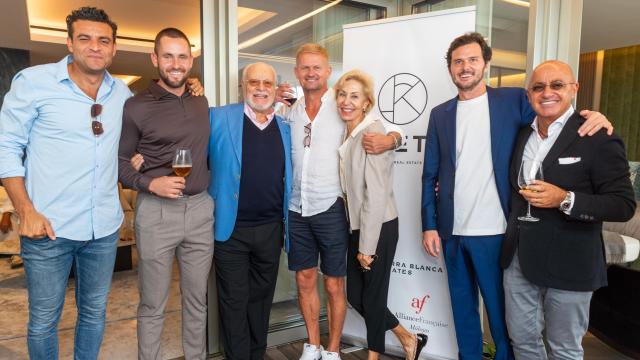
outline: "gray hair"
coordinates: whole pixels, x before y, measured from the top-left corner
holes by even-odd
[[[247,74],[250,69],[251,68],[257,65],[263,65],[267,67],[271,70],[273,74],[274,80],[275,82],[277,79],[277,73],[274,67],[271,65],[267,63],[263,62],[255,62],[245,66],[242,72],[242,76],[241,80],[243,84],[247,79]]]

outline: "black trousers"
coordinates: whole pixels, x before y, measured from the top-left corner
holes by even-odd
[[[283,237],[282,223],[278,222],[251,227],[240,228],[236,227],[228,240],[223,242],[216,241],[214,255],[216,274],[221,334],[226,359],[232,360],[263,359],[266,350],[269,319],[276,284]]]
[[[396,219],[383,223],[376,251],[377,258],[371,266],[371,271],[363,272],[357,259],[359,244],[359,231],[353,231],[349,242],[347,262],[347,298],[352,307],[358,311],[364,318],[367,331],[367,337],[368,349],[380,353],[385,353],[385,332],[398,326],[399,322],[387,307],[387,300],[391,269],[398,241],[398,219]]]

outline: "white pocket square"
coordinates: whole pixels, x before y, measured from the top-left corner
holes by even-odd
[[[558,161],[560,165],[567,165],[576,163],[581,161],[581,158],[579,157],[566,157],[564,158],[558,158]]]

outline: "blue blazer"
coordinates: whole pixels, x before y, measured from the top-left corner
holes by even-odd
[[[211,134],[209,142],[209,166],[211,173],[211,180],[208,191],[214,200],[215,204],[214,216],[215,222],[214,228],[216,241],[224,241],[228,240],[235,226],[237,214],[241,171],[244,107],[244,103],[238,103],[210,109],[210,116]],[[275,120],[280,131],[285,155],[285,162],[283,212],[285,235],[285,250],[288,251],[288,205],[291,187],[292,172],[291,159],[291,146],[290,127],[282,121],[280,117],[276,116]]]
[[[422,230],[438,230],[441,238],[445,239],[451,236],[453,225],[456,160],[456,123],[457,97],[435,107],[431,112],[428,126],[422,179],[423,183],[422,194]],[[509,167],[512,153],[519,129],[531,124],[535,115],[522,88],[487,88],[490,118],[491,150],[495,179],[502,209],[507,220],[510,207]],[[439,193],[434,192],[436,182],[439,182]]]

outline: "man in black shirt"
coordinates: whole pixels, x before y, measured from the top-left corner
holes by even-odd
[[[206,98],[192,96],[186,88],[185,83],[193,62],[188,37],[178,29],[167,28],[158,33],[151,59],[161,79],[151,82],[148,88],[127,101],[124,108],[122,132],[119,151],[119,178],[124,186],[138,191],[136,210],[136,240],[139,257],[138,263],[140,300],[137,317],[138,353],[140,359],[161,359],[160,344],[164,318],[164,311],[171,281],[174,254],[177,258],[180,268],[180,285],[182,297],[183,347],[185,359],[206,359],[206,321],[207,306],[206,297],[208,276],[211,266],[213,250],[213,201],[206,190],[209,183],[209,172],[206,161],[209,132],[208,104]],[[192,166],[187,178],[173,175],[172,163],[178,149],[189,149],[192,156]],[[129,162],[134,153],[138,153],[145,159],[139,172]]]

